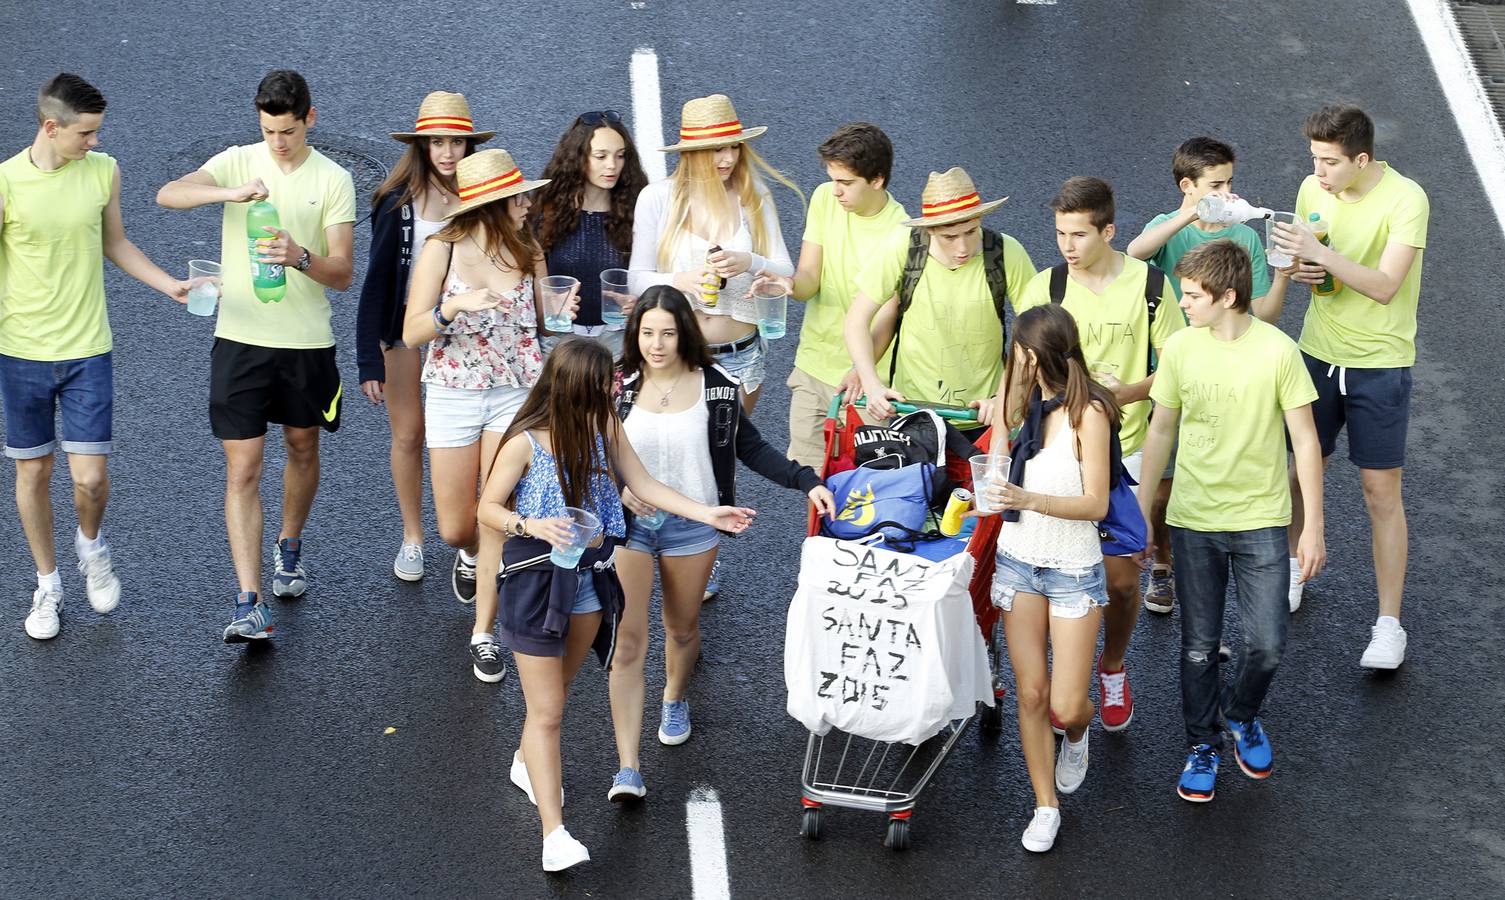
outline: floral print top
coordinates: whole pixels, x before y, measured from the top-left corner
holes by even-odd
[[[531,275],[526,275],[514,290],[503,293],[501,305],[493,310],[461,312],[429,345],[421,379],[425,383],[461,389],[481,390],[499,387],[531,388],[540,377],[543,361]],[[448,273],[438,303],[473,290],[452,269]]]

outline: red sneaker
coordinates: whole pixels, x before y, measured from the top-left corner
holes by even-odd
[[[1112,733],[1125,729],[1132,721],[1134,709],[1132,692],[1128,681],[1126,669],[1110,672],[1103,670],[1100,658],[1096,667],[1099,684],[1100,718],[1104,729]]]

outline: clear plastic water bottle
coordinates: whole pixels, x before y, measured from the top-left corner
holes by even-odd
[[[261,254],[256,241],[272,237],[273,233],[264,230],[269,227],[280,230],[280,220],[275,207],[264,199],[252,203],[247,212],[246,224],[250,269],[254,293],[263,303],[280,302],[286,294],[286,277],[283,265],[263,262],[259,258]]]
[[[1208,194],[1197,203],[1197,213],[1200,220],[1209,224],[1226,225],[1245,223],[1254,219],[1269,218],[1274,213],[1271,209],[1254,206],[1241,198],[1231,198],[1216,194]]]

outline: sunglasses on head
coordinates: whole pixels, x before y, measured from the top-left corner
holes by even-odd
[[[597,126],[608,123],[614,125],[622,124],[621,114],[613,110],[584,113],[578,117],[586,125]]]

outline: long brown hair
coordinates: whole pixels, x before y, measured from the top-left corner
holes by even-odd
[[[658,271],[668,272],[677,246],[689,233],[691,209],[709,210],[711,219],[718,225],[713,231],[723,230],[737,218],[738,210],[733,207],[715,166],[715,148],[681,151],[679,162],[669,179],[672,183],[669,207],[659,245]],[[730,177],[730,183],[746,218],[754,252],[765,257],[771,251],[773,236],[767,229],[763,216],[764,205],[773,206],[772,197],[763,179],[764,174],[794,191],[804,207],[805,195],[792,180],[766,162],[749,143],[742,143],[736,164]]]
[[[644,313],[653,309],[661,309],[674,317],[677,333],[677,355],[693,368],[705,369],[715,364],[691,304],[684,293],[671,285],[654,285],[645,290],[638,299],[633,312],[627,322],[621,358],[616,367],[628,378],[642,369],[643,357],[638,337]]]
[[[485,231],[485,240],[482,249],[487,255],[500,262],[509,262],[526,277],[533,272],[536,265],[543,257],[542,251],[525,221],[521,228],[512,226],[507,208],[508,197],[481,205],[456,216],[434,238],[453,244],[472,234],[479,228]]]
[[[1006,360],[1007,379],[1005,397],[1028,396],[1037,379],[1049,390],[1061,396],[1073,431],[1077,430],[1089,405],[1098,405],[1108,418],[1111,429],[1117,430],[1121,410],[1112,393],[1092,379],[1087,369],[1075,320],[1061,304],[1050,303],[1029,309],[1016,317],[1012,339],[1013,347]],[[1022,350],[1034,351],[1035,365],[1021,364]],[[1077,437],[1077,455],[1080,459],[1080,437]]]
[[[593,475],[608,471],[612,439],[617,421],[612,404],[613,363],[611,353],[603,346],[589,339],[571,337],[559,342],[547,357],[539,380],[531,390],[503,437],[503,443],[520,433],[534,429],[548,430],[563,495],[567,506],[585,508]],[[603,440],[605,459],[596,452],[597,437]]]
[[[371,201],[373,208],[378,208],[387,197],[395,193],[397,197],[396,206],[402,206],[421,196],[431,183],[437,183],[453,194],[457,191],[455,175],[444,176],[434,167],[429,153],[430,147],[429,138],[419,138],[408,142],[407,148],[386,178],[373,194]],[[476,141],[467,137],[465,157],[475,152]]]
[[[624,141],[624,157],[617,183],[610,192],[610,209],[606,217],[606,233],[612,244],[624,255],[630,253],[635,205],[639,194],[648,182],[636,148],[628,129],[622,123],[603,118],[599,124],[587,124],[578,116],[563,135],[541,177],[552,181],[539,190],[535,219],[539,243],[546,253],[557,241],[574,232],[578,225],[587,177],[591,142],[597,130],[603,128],[615,131]]]

